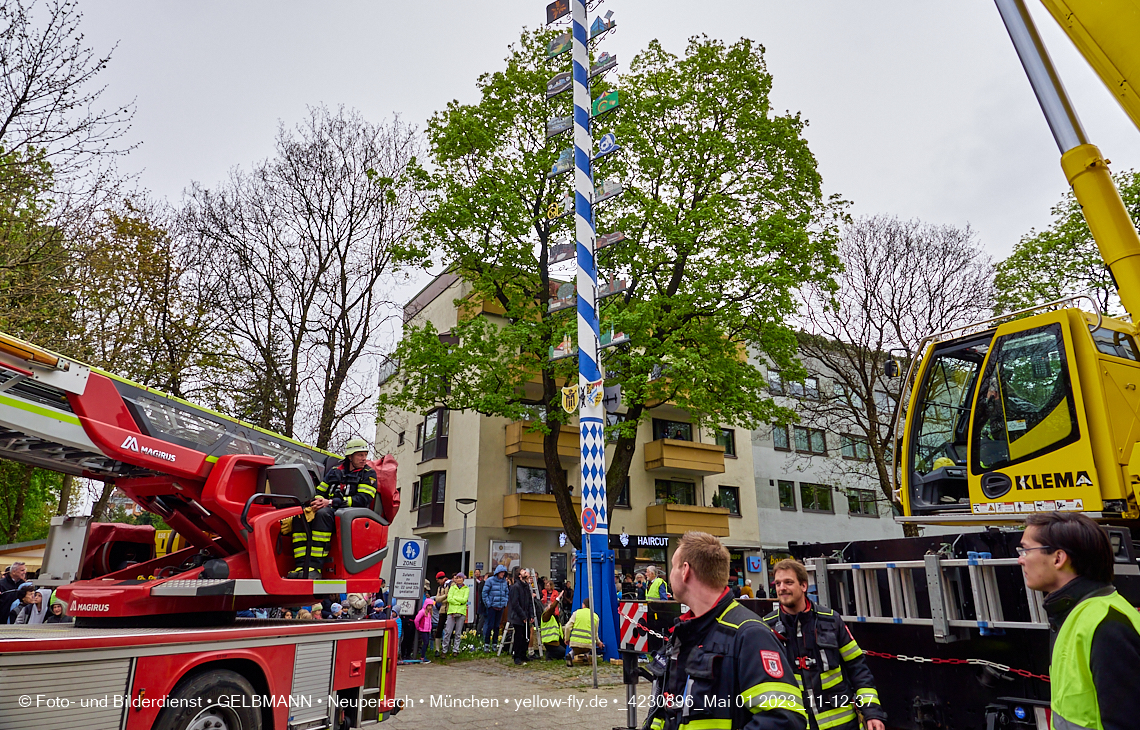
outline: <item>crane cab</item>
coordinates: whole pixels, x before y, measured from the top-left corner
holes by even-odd
[[[902,503],[902,521],[943,524],[1020,522],[1029,512],[1058,510],[1081,511],[1098,518],[1138,519],[1137,492],[1140,487],[1140,450],[1134,448],[1140,439],[1140,358],[1134,325],[1069,307],[1004,321],[996,320],[925,340],[909,376],[910,396],[896,461],[896,498]]]

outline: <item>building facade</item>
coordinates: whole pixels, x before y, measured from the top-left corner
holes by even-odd
[[[489,571],[499,564],[532,568],[541,576],[573,580],[574,558],[547,482],[541,435],[530,424],[471,412],[436,409],[426,413],[389,413],[378,426],[374,452],[395,455],[402,506],[390,529],[390,537],[419,537],[428,540],[428,576],[441,570],[450,575],[461,568],[464,538],[463,517],[456,499],[476,499],[466,521],[467,568]],[[762,575],[746,571],[760,556],[761,539],[751,433],[745,429],[701,429],[694,424],[691,415],[666,403],[655,408],[640,426],[630,475],[610,516],[611,547],[615,549],[617,572],[631,574],[651,564],[667,569],[679,535],[697,529],[720,536],[731,551],[734,573],[757,583]],[[416,324],[430,321],[440,333],[448,333],[462,315],[456,303],[469,301],[470,285],[453,275],[443,273],[405,305],[405,322]],[[576,512],[580,511],[579,433],[573,420],[560,432],[559,457],[571,488]],[[493,305],[476,305],[477,316],[498,317]],[[397,387],[399,374],[388,373],[380,388]]]

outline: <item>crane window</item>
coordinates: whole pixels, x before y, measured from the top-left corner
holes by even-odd
[[[1135,361],[1140,361],[1134,340],[1130,335],[1102,327],[1091,331],[1095,345],[1100,353]]]
[[[1080,438],[1062,332],[1059,324],[1053,324],[999,338],[981,381],[973,423],[972,438],[974,445],[972,470],[977,474],[1011,465],[1050,452]]]

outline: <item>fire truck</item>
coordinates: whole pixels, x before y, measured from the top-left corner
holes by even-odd
[[[397,628],[394,621],[313,622],[235,618],[238,611],[265,607],[310,606],[329,594],[377,592],[390,523],[399,508],[395,461],[389,456],[370,463],[378,474],[377,497],[372,506],[338,510],[329,560],[308,567],[319,572],[319,579],[286,579],[294,561],[290,529],[309,529],[306,519],[293,520],[316,495],[316,485],[340,457],[156,391],[0,333],[0,457],[88,479],[110,483],[144,509],[162,518],[186,548],[156,552],[152,532],[142,539],[125,527],[87,524],[87,518],[54,518],[39,583],[55,589],[75,623],[0,628],[0,727],[64,727],[175,730],[301,730],[357,728],[379,722],[401,709],[395,698]]]

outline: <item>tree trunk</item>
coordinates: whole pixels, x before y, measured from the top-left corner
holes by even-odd
[[[66,516],[69,510],[73,488],[74,477],[68,473],[63,475],[59,501],[56,513],[56,516]]]
[[[91,522],[100,522],[106,510],[111,496],[116,486],[113,481],[105,482],[99,498],[93,506],[91,517]]]
[[[614,455],[606,471],[607,511],[612,515],[616,498],[622,490],[632,465],[637,440],[636,433],[632,436],[619,436],[616,443]],[[644,409],[644,404],[638,404],[630,407],[626,415],[626,420],[639,422]]]
[[[19,491],[17,498],[12,510],[12,516],[8,528],[6,539],[7,543],[15,543],[21,526],[24,513],[25,498],[31,488],[32,477],[35,466],[30,465],[25,465],[24,470],[24,488]]]

